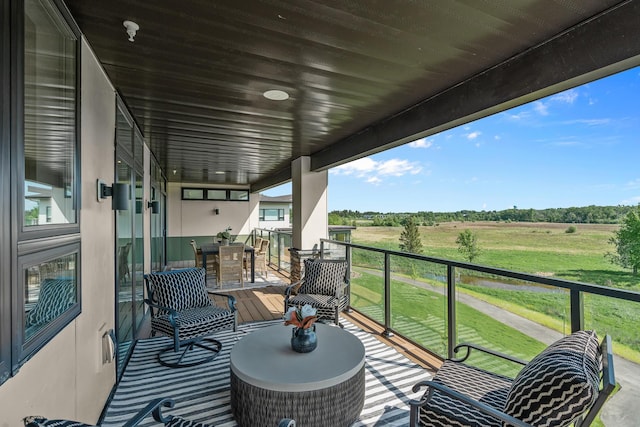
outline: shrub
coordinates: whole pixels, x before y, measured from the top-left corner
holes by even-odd
[[[565,233],[572,234],[570,233],[575,233],[576,231],[576,227],[574,226],[569,226],[565,231]]]

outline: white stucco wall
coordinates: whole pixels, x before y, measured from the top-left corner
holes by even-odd
[[[212,186],[177,183],[168,183],[167,188],[167,233],[167,237],[194,236],[214,236],[228,226],[232,227],[231,235],[247,235],[258,226],[258,208],[259,194],[250,194],[248,202],[240,201],[219,201],[181,200],[181,187],[211,188],[221,188]],[[224,188],[245,190],[247,187],[225,186]],[[214,209],[219,209],[219,215],[214,214]]]
[[[96,179],[100,178],[113,183],[114,165],[115,92],[88,47],[83,42],[82,55],[81,159],[82,201],[80,214],[81,228],[81,261],[82,313],[20,369],[18,373],[0,387],[0,427],[16,427],[22,425],[21,419],[28,415],[69,418],[90,423],[96,422],[115,381],[115,368],[113,363],[105,365],[101,363],[102,352],[101,337],[103,331],[114,327],[114,218],[110,202],[98,203],[96,199]]]

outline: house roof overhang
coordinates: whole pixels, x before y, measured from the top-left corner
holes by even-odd
[[[479,2],[297,0],[221,0],[214,2],[200,0],[106,1],[64,0],[68,8],[115,87],[132,112],[150,148],[164,170],[177,171],[166,176],[171,181],[228,185],[237,183],[258,192],[290,180],[292,159],[310,155],[312,170],[322,170],[432,134],[640,64],[640,2],[615,0]],[[273,102],[262,95],[271,88],[288,92],[289,99]],[[122,21],[133,20],[140,26],[133,43],[129,41]]]

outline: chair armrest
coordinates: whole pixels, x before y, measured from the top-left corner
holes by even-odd
[[[174,309],[162,306],[155,303],[146,297],[143,301],[151,308],[154,308],[159,310],[163,310],[169,312],[170,315],[177,316],[178,312]]]
[[[461,343],[454,348],[453,352],[457,354],[461,349],[466,349],[466,353],[462,357],[458,358],[454,358],[448,359],[454,362],[464,362],[470,355],[472,349],[491,355],[513,362],[524,366],[528,363],[527,361],[499,352],[477,345],[470,343]]]
[[[168,316],[169,320],[173,327],[177,327],[177,324],[175,320],[178,317],[179,313],[175,310],[167,307],[161,306],[153,302],[150,299],[146,298],[143,301],[152,309],[154,308],[158,310],[163,310],[168,312]],[[152,312],[152,317],[154,317],[153,310],[151,310]]]
[[[302,284],[304,280],[300,280],[292,284],[285,289],[285,295],[287,299],[291,296],[291,294],[294,290],[297,291]]]
[[[410,400],[409,403],[411,407],[412,413],[415,413],[416,409],[426,405],[429,401],[435,389],[452,398],[465,403],[488,415],[514,426],[519,427],[534,427],[497,409],[473,399],[450,388],[442,384],[431,381],[422,381],[413,386],[412,391],[417,392],[423,387],[429,387],[428,392],[419,400]]]
[[[336,291],[334,297],[337,298],[341,298],[346,293],[345,290],[349,288],[349,282],[344,282],[344,283],[336,288]]]
[[[237,310],[236,303],[237,302],[235,297],[231,295],[227,294],[210,291],[207,292],[211,295],[215,295],[227,298],[227,302],[229,307],[231,311],[235,311]]]
[[[153,414],[153,418],[158,422],[167,423],[171,420],[172,416],[163,417],[161,413],[162,407],[173,408],[174,406],[174,400],[167,398],[159,398],[151,401],[146,407],[141,410],[132,418],[128,422],[123,425],[123,427],[132,427],[136,426],[145,419],[148,415]]]

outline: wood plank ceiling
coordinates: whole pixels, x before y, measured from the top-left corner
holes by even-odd
[[[396,145],[491,112],[570,85],[576,82],[558,84],[638,55],[638,47],[622,40],[632,35],[638,45],[638,3],[607,0],[434,1],[424,0],[165,0],[112,0],[106,1],[64,0],[107,73],[138,121],[147,143],[172,181],[245,185],[255,191],[289,180],[291,160],[309,154],[315,168],[324,168]],[[122,21],[132,20],[141,26],[133,42],[129,42]],[[271,88],[288,92],[289,100],[269,101],[262,94]],[[572,52],[578,59],[567,65],[568,58],[542,54],[546,45],[550,54]],[[583,41],[601,40],[602,46],[585,46],[578,37],[584,33],[593,35]],[[613,19],[622,23],[604,32]]]

